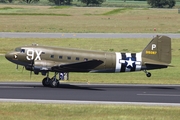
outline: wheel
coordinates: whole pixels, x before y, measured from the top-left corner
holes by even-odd
[[[49,87],[50,85],[50,78],[47,77],[43,79],[42,82],[43,86],[45,87]]]
[[[50,82],[50,86],[54,88],[59,86],[59,81],[56,79],[52,79]]]
[[[151,77],[151,73],[149,72],[147,72],[146,76],[149,77]]]

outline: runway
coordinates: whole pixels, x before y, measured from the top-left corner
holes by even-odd
[[[180,85],[144,85],[136,84],[138,85],[120,84],[81,84],[63,83],[57,88],[42,87],[41,83],[25,83],[27,82],[20,83],[14,82],[16,83],[2,83],[1,81],[0,86],[0,101],[15,101],[20,100],[20,102],[42,102],[42,103],[46,101],[47,103],[51,102],[58,103],[67,103],[94,104],[130,104],[151,105],[155,105],[180,106]]]
[[[0,32],[0,38],[152,38],[156,36],[157,35],[164,35],[168,36],[172,38],[180,38],[180,34],[164,33],[41,33],[25,32]]]

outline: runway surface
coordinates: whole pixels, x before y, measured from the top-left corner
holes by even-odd
[[[160,33],[41,33],[23,32],[25,33],[21,32],[0,32],[0,38],[152,38],[156,36],[157,35],[164,35],[168,36],[172,38],[180,38],[180,34],[174,34],[168,33],[170,34]]]
[[[34,101],[36,102],[40,100],[40,102],[47,101],[58,103],[93,103],[101,104],[101,102],[106,104],[110,103],[111,104],[132,104],[163,105],[176,105],[180,106],[180,86],[178,85],[139,85],[117,84],[74,84],[62,83],[58,88],[54,88],[44,87],[39,83],[25,83],[27,82],[21,83],[2,83],[1,81],[0,86],[0,101],[5,100],[3,101],[14,100],[18,100],[30,102]]]

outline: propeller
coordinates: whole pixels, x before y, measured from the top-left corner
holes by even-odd
[[[16,69],[18,70],[18,65],[17,63]]]
[[[34,65],[34,60],[35,59],[31,60],[31,66],[30,64],[31,69],[30,74],[30,80],[31,78]]]
[[[22,70],[22,74],[23,73],[25,66],[23,66]]]

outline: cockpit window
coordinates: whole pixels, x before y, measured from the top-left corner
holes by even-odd
[[[21,48],[15,48],[16,53],[17,52],[20,52]]]
[[[21,51],[21,53],[25,53],[25,49],[21,49],[20,53]]]

